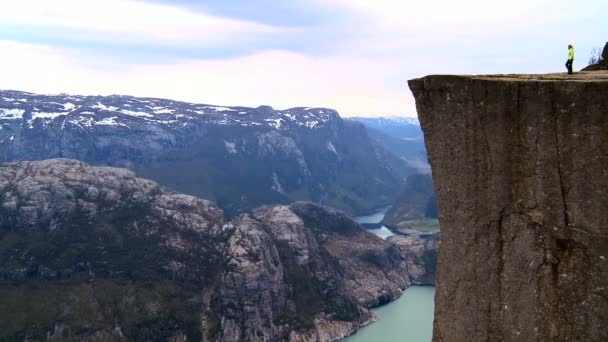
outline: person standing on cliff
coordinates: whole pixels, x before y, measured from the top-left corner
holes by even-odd
[[[572,44],[568,45],[568,57],[567,61],[565,65],[568,71],[568,74],[573,74],[572,67],[573,67],[574,53],[574,49],[572,45],[570,45]]]

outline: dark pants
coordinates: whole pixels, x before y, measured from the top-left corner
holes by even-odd
[[[573,59],[569,59],[569,61],[568,59],[565,65],[568,71],[568,74],[572,74],[573,73],[572,68],[573,63]]]

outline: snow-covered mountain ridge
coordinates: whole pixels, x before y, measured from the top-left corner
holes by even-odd
[[[77,159],[93,165],[123,167],[178,191],[213,200],[230,214],[247,211],[264,204],[286,204],[301,200],[313,201],[336,207],[351,213],[368,212],[378,206],[389,204],[398,193],[399,177],[391,163],[391,155],[373,144],[363,124],[341,119],[336,111],[330,109],[301,107],[278,111],[266,105],[255,108],[188,103],[174,100],[113,95],[109,96],[41,95],[15,91],[0,91],[0,162],[28,161],[55,158]]]
[[[267,126],[281,130],[288,130],[297,127],[316,129],[339,117],[337,112],[330,109],[301,107],[282,110],[275,110],[267,105],[255,108],[245,107],[231,107],[192,103],[156,98],[141,98],[117,95],[105,96],[83,96],[63,94],[55,95],[42,95],[10,90],[0,90],[0,127],[17,122],[25,128],[33,128],[37,125],[45,126],[52,122],[59,122],[63,125],[69,125],[87,129],[103,126],[117,126],[125,128],[149,124],[175,126],[187,126],[193,121],[203,121],[210,124],[218,125]]]

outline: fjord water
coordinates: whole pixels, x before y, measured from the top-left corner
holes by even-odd
[[[378,321],[360,329],[354,335],[340,340],[346,342],[373,342],[377,341],[388,342],[427,342],[432,340],[432,329],[434,314],[434,304],[435,286],[410,286],[400,298],[390,303],[371,310],[379,317]],[[377,224],[381,222],[388,208],[385,208],[374,214],[355,218],[356,221],[362,224]],[[367,229],[371,232],[384,239],[395,234],[383,226],[378,229]]]
[[[431,286],[410,286],[400,298],[391,303],[371,310],[379,317],[378,321],[360,329],[354,335],[340,340],[346,342],[373,342],[377,341],[388,342],[430,342],[432,338],[432,333],[435,287]]]
[[[360,224],[379,224],[383,220],[386,213],[390,207],[386,207],[381,209],[377,212],[370,215],[355,217],[354,220]],[[386,240],[388,237],[396,235],[390,231],[387,227],[381,226],[380,228],[374,229],[368,229],[368,231]]]

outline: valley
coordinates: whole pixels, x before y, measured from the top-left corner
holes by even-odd
[[[371,310],[378,317],[378,321],[370,324],[360,329],[353,335],[340,340],[346,342],[363,342],[372,341],[395,342],[426,342],[431,341],[432,337],[434,302],[434,286],[419,286],[414,285],[407,288],[399,299]],[[389,208],[386,207],[371,215],[353,218],[359,223],[380,224]],[[380,228],[368,229],[368,231],[384,239],[392,237],[397,235],[384,226]]]
[[[563,0],[500,1],[333,1],[57,0],[3,0],[0,13],[0,342],[608,342],[608,83],[607,0],[588,0],[582,5]]]
[[[386,213],[427,205],[432,188],[418,190],[413,201],[394,201],[398,198],[408,198],[407,180],[418,177],[413,159],[426,156],[417,150],[387,150],[385,142],[392,139],[381,130],[393,123],[417,133],[418,122],[384,118],[373,139],[367,134],[372,128],[353,120],[343,120],[334,110],[301,107],[280,111],[264,106],[256,108],[201,105],[169,100],[123,96],[91,97],[72,95],[42,95],[13,91],[0,91],[0,205],[0,257],[5,265],[0,269],[0,293],[13,299],[0,315],[19,314],[1,325],[5,338],[50,335],[56,337],[81,338],[89,333],[105,338],[127,337],[206,338],[223,342],[253,337],[326,341],[346,336],[377,318],[368,308],[399,305],[418,310],[431,304],[417,288],[410,289],[406,300],[393,301],[410,285],[434,285],[437,239],[432,219],[406,216],[410,226],[386,226]],[[330,205],[349,213],[372,213],[352,220]],[[194,318],[197,314],[204,318],[199,330]],[[271,326],[260,329],[253,322]],[[391,321],[383,315],[383,326]],[[92,315],[103,318],[93,323]],[[132,303],[131,308],[116,300]],[[82,312],[81,317],[66,312]],[[35,316],[36,325],[27,322]]]

